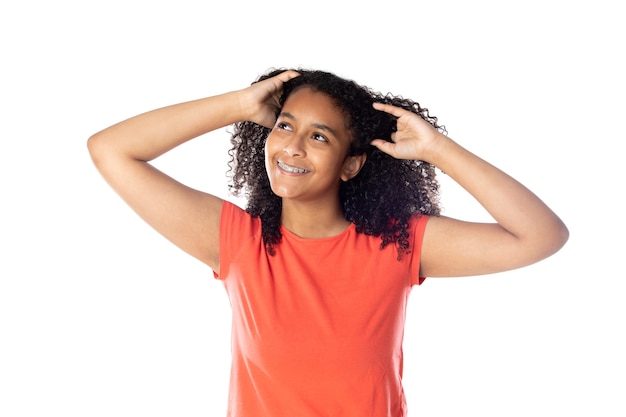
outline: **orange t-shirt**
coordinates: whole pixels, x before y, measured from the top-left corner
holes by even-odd
[[[223,281],[232,307],[232,361],[228,413],[229,417],[320,417],[325,416],[362,417],[400,417],[406,415],[406,401],[401,383],[403,355],[402,344],[407,299],[412,285],[421,283],[419,272],[421,243],[428,216],[416,217],[411,223],[411,253],[397,260],[397,250],[394,244],[380,250],[380,238],[357,233],[354,224],[337,236],[321,239],[303,239],[282,228],[283,236],[274,256],[267,254],[262,239],[260,221],[233,204],[224,201],[220,233],[220,272],[215,276]]]

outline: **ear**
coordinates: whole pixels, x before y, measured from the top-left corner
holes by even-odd
[[[343,164],[341,175],[341,180],[346,182],[355,177],[359,172],[363,166],[365,162],[367,157],[365,153],[354,156],[348,156]]]

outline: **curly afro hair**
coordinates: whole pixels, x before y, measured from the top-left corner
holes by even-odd
[[[315,70],[295,69],[300,75],[284,83],[280,104],[281,108],[291,93],[302,87],[308,87],[331,97],[348,118],[348,128],[352,135],[349,155],[367,154],[366,161],[358,175],[340,185],[340,199],[346,219],[355,224],[357,232],[381,237],[381,249],[393,242],[398,250],[398,259],[410,252],[409,237],[409,220],[413,215],[440,215],[439,196],[439,185],[436,179],[434,166],[423,161],[395,159],[369,144],[372,139],[379,138],[391,141],[390,136],[396,129],[396,118],[371,106],[375,101],[393,105],[415,113],[445,134],[445,127],[438,125],[436,117],[430,116],[428,110],[411,100],[389,94],[385,95],[327,72]],[[231,139],[229,174],[231,181],[230,190],[233,195],[240,195],[243,189],[247,202],[246,212],[261,219],[263,239],[268,253],[273,254],[282,237],[280,230],[282,205],[281,198],[272,192],[265,167],[264,148],[265,141],[271,130],[249,121],[235,123]],[[275,76],[287,69],[274,69],[258,78],[257,82]]]

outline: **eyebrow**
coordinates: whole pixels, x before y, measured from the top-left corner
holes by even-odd
[[[338,135],[337,134],[334,129],[327,125],[319,123],[313,123],[312,126],[318,129],[330,132],[330,133],[336,137]],[[278,117],[284,117],[296,121],[297,119],[295,116],[290,113],[286,112],[281,112]]]

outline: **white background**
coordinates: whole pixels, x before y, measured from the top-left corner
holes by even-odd
[[[290,2],[112,1],[60,1],[3,2],[0,8],[0,337],[0,416],[225,416],[229,365],[229,306],[225,293],[208,268],[163,240],[122,203],[94,169],[85,148],[87,137],[114,122],[157,107],[244,87],[271,67],[305,67],[329,70],[379,90],[413,98],[430,109],[447,127],[451,137],[522,181],[560,214],[571,230],[571,239],[559,253],[535,265],[509,273],[460,279],[430,279],[411,294],[405,339],[405,385],[411,416],[435,417],[469,415],[494,416],[626,416],[625,324],[623,167],[624,117],[624,15],[613,1],[387,1],[349,7],[340,1]],[[228,198],[225,175],[229,134],[219,131],[189,143],[155,162],[158,166],[184,183]],[[445,214],[480,221],[486,217],[466,195],[442,177]]]

